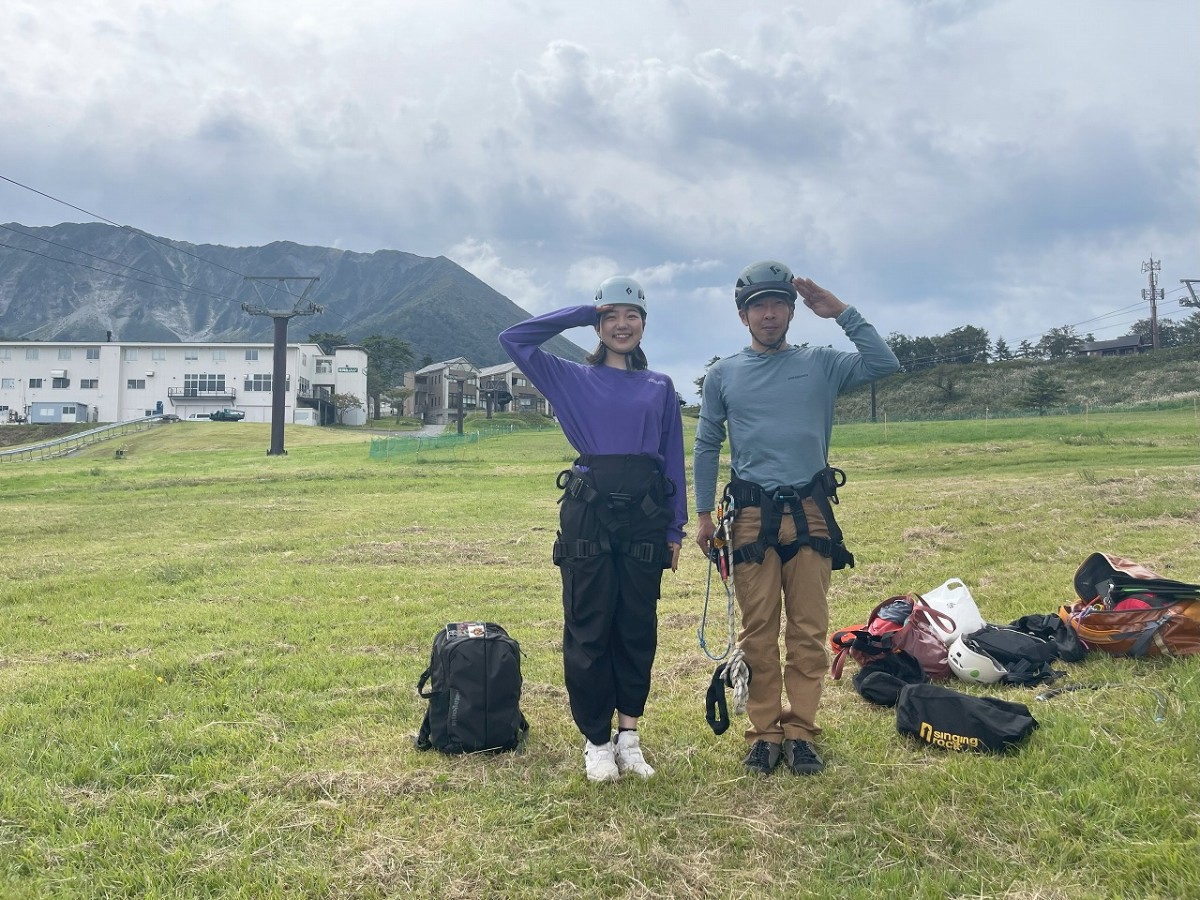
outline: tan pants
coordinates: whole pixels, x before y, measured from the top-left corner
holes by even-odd
[[[734,586],[741,613],[739,645],[752,672],[747,707],[750,728],[744,733],[748,742],[764,739],[773,743],[786,739],[812,740],[821,732],[815,721],[829,660],[826,647],[829,620],[827,596],[831,578],[831,561],[805,545],[784,565],[775,549],[768,549],[763,563],[745,562],[734,566]],[[756,541],[760,532],[761,510],[748,507],[738,511],[733,528],[733,550]],[[829,537],[826,522],[811,498],[802,501],[809,532],[815,537]],[[796,542],[797,534],[789,505],[781,518],[778,539],[780,546]],[[779,642],[782,615],[786,656],[781,674]],[[786,691],[788,704],[783,704],[782,689]]]

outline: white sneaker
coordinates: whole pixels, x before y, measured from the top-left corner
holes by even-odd
[[[616,781],[621,775],[614,757],[614,746],[610,741],[597,745],[585,740],[584,754],[587,780],[595,782]]]
[[[615,763],[620,774],[632,773],[644,778],[648,778],[654,775],[655,771],[646,761],[640,747],[640,739],[637,731],[625,731],[618,733],[615,743]]]

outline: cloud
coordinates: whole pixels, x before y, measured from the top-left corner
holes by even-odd
[[[735,351],[744,339],[728,296],[739,269],[756,258],[777,257],[858,305],[884,333],[937,334],[971,323],[1014,342],[1137,303],[1146,281],[1139,264],[1151,254],[1163,260],[1163,286],[1200,275],[1199,121],[1200,71],[1187,63],[1185,36],[1200,33],[1200,6],[1166,0],[1056,0],[861,0],[647,2],[596,9],[544,0],[363,1],[349,6],[311,0],[150,4],[13,1],[0,7],[0,126],[21,140],[0,143],[0,172],[114,220],[179,240],[244,245],[281,240],[367,251],[384,248],[452,257],[532,313],[588,297],[602,278],[620,271],[641,279],[653,306],[646,347],[677,381],[697,377],[710,355]],[[32,225],[79,219],[83,214],[2,184],[3,218]],[[843,343],[835,325],[805,323],[816,343]],[[1115,331],[1147,313],[1137,310],[1102,322]]]
[[[506,266],[501,260],[494,247],[487,243],[469,239],[451,248],[446,255],[455,262],[526,310],[533,311],[543,311],[550,308],[547,304],[552,293],[545,285],[537,283],[534,271]]]

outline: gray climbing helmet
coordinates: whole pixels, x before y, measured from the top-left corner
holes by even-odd
[[[747,265],[740,274],[735,286],[735,301],[738,309],[742,310],[753,299],[764,294],[772,294],[781,296],[794,306],[798,296],[798,292],[792,283],[793,275],[789,267],[775,260],[764,260]]]
[[[644,318],[647,312],[644,292],[638,281],[626,276],[615,276],[607,279],[600,284],[595,295],[595,303],[596,307],[613,304],[628,305],[639,308]]]

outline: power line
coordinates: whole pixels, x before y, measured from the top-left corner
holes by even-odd
[[[202,294],[218,299],[236,302],[240,301],[193,286],[157,273],[148,272],[68,245],[0,224],[0,228],[75,253],[154,278],[179,286],[188,292]],[[124,278],[157,287],[168,287],[169,285],[148,281],[118,272],[112,272],[79,262],[48,255],[29,248],[18,247],[0,241],[0,247],[32,254],[50,260],[89,269],[115,277]]]
[[[66,201],[0,174],[0,179],[21,188],[27,190],[118,228],[130,231],[162,245],[200,261],[244,278],[244,274],[218,263],[212,261],[179,247],[174,246],[163,240],[131,226],[123,225],[105,217],[70,203]]]
[[[129,231],[169,249],[210,265],[246,280],[248,276],[224,265],[191,252],[141,230],[120,223],[1,174],[0,179],[13,185],[41,196],[117,228]],[[12,229],[7,226],[0,226],[19,234],[59,246],[72,252],[77,252],[118,267],[125,268],[178,284],[186,291],[206,295],[214,298],[237,303],[241,301],[188,285],[182,282],[152,273],[147,273],[125,264],[34,235]],[[113,277],[121,277],[159,287],[165,286],[79,263],[50,256],[28,249],[0,243],[3,247],[30,253],[50,260],[91,269]],[[345,323],[350,324],[350,320],[336,311],[326,311]],[[284,284],[281,290],[299,299]]]

